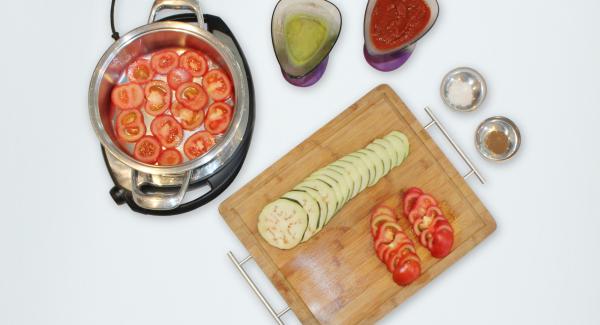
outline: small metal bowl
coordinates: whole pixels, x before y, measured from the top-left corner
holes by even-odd
[[[474,111],[480,106],[486,97],[487,89],[486,83],[482,75],[473,69],[466,67],[459,67],[446,74],[441,83],[440,92],[442,99],[447,106],[457,111],[464,112]],[[469,104],[462,106],[451,101],[450,96],[450,90],[452,85],[457,82],[462,82],[467,83],[470,87],[473,100]]]
[[[487,119],[482,122],[477,129],[475,136],[475,143],[479,152],[484,158],[495,161],[501,161],[509,159],[514,156],[520,147],[521,139],[520,131],[513,121],[505,117],[499,116],[495,116]],[[508,150],[501,154],[497,154],[488,149],[485,143],[488,135],[495,131],[501,132],[508,137]]]

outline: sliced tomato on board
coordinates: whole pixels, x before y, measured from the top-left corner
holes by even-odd
[[[378,214],[380,215],[375,215],[371,216],[371,223],[370,221],[371,228],[371,232],[372,236],[376,236],[377,231],[380,225],[385,222],[396,222],[396,218],[387,214]]]
[[[411,254],[416,255],[416,250],[411,242],[410,244],[406,244],[396,248],[397,249],[391,249],[386,252],[385,260],[386,266],[390,272],[394,271],[396,267],[398,262],[405,256]]]
[[[154,53],[151,58],[151,66],[157,73],[165,75],[178,66],[179,59],[179,55],[175,51],[171,50],[163,50]]]
[[[171,90],[166,82],[158,80],[153,80],[146,85],[144,90],[145,92],[146,103],[144,107],[145,111],[150,115],[157,116],[163,113],[170,107],[171,103]]]
[[[203,109],[208,103],[209,99],[207,94],[203,88],[198,84],[194,82],[189,82],[181,84],[176,91],[176,95],[177,101],[187,108],[197,111]]]
[[[203,110],[195,111],[187,108],[175,101],[172,105],[171,110],[172,114],[177,118],[181,125],[185,130],[193,131],[201,126],[204,120],[205,114]]]
[[[404,194],[403,205],[403,211],[405,215],[408,215],[413,208],[415,203],[419,196],[423,193],[416,190],[413,187],[412,189],[408,191]]]
[[[232,96],[233,89],[232,88],[232,84],[228,76],[223,70],[219,69],[215,69],[210,71],[204,75],[202,82],[203,86],[208,94],[213,100],[218,101],[222,101]]]
[[[427,194],[421,194],[417,199],[414,204],[412,208],[413,210],[416,209],[424,216],[426,212],[429,207],[433,206],[437,206],[437,202],[431,195]]]
[[[225,103],[220,102],[216,102],[208,107],[205,122],[205,127],[208,132],[214,135],[221,134],[225,132],[228,128],[232,118],[233,112],[232,107]]]
[[[191,160],[203,155],[211,149],[215,144],[215,140],[212,134],[205,131],[201,131],[194,134],[187,139],[184,145],[184,152],[187,157]]]
[[[381,244],[387,244],[391,242],[394,238],[397,232],[402,231],[402,228],[395,222],[385,222],[380,225],[375,238],[375,248]]]
[[[144,92],[143,88],[139,85],[134,83],[125,83],[114,87],[111,93],[111,100],[112,104],[119,108],[124,110],[136,108],[140,107],[143,103],[144,99]]]
[[[153,78],[155,73],[151,66],[150,61],[143,59],[139,59],[130,64],[127,70],[127,75],[130,82],[141,84],[148,82]]]
[[[393,272],[393,279],[398,285],[403,286],[407,286],[418,278],[421,272],[421,266],[419,262],[417,256],[417,259],[412,259],[414,258],[400,260]]]
[[[183,138],[183,130],[181,126],[172,116],[168,115],[162,115],[157,117],[152,121],[151,126],[151,131],[153,135],[157,137],[163,147],[167,148],[173,148],[178,146],[182,142]]]
[[[201,54],[195,51],[188,51],[181,55],[179,62],[179,66],[187,70],[192,76],[197,77],[204,75],[208,69],[208,64],[206,58]]]
[[[175,68],[170,71],[167,76],[167,81],[172,90],[176,90],[181,84],[192,81],[193,77],[188,71],[182,68]]]
[[[156,138],[152,136],[145,136],[136,142],[134,149],[134,158],[141,162],[149,164],[154,164],[157,160],[161,150],[160,144]]]
[[[145,135],[146,131],[146,127],[143,121],[142,114],[137,110],[134,109],[130,110],[124,110],[117,116],[116,123],[117,134],[118,138],[126,142],[135,142]]]
[[[430,246],[428,247],[430,251],[432,256],[436,258],[443,258],[449,254],[453,245],[453,241],[454,237],[453,232],[446,229],[439,229],[434,231],[430,242]]]
[[[182,154],[177,149],[169,148],[170,149],[166,149],[161,152],[158,158],[158,165],[163,166],[172,166],[180,164],[183,160]]]

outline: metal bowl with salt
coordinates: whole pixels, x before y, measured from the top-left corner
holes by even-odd
[[[441,96],[445,104],[449,107],[457,111],[466,112],[476,110],[482,103],[486,97],[487,89],[486,83],[481,74],[472,68],[464,67],[459,67],[446,74],[442,81],[440,89]]]
[[[477,129],[475,136],[475,144],[479,152],[484,158],[495,161],[501,161],[509,159],[515,155],[519,148],[521,143],[521,135],[519,129],[513,121],[505,117],[499,116],[495,116],[487,119],[482,122]]]

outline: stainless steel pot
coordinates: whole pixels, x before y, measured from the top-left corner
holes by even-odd
[[[247,78],[239,54],[235,55],[230,48],[205,29],[203,15],[196,0],[156,0],[152,7],[148,24],[137,28],[124,35],[105,52],[95,69],[89,86],[89,111],[92,124],[96,134],[107,154],[107,159],[112,169],[119,170],[117,182],[124,188],[130,191],[136,204],[145,209],[152,210],[170,210],[179,206],[182,202],[189,185],[199,182],[216,172],[230,159],[242,141],[248,124],[249,104],[250,100]],[[172,167],[157,166],[141,163],[122,150],[116,141],[111,112],[110,94],[123,70],[138,57],[162,49],[172,47],[183,47],[198,50],[207,54],[230,75],[234,88],[234,114],[229,129],[205,155]],[[197,16],[198,24],[171,21],[155,22],[157,14],[164,9],[192,11]],[[148,186],[155,188],[169,188],[178,187],[178,191],[157,191],[147,192],[142,189]]]

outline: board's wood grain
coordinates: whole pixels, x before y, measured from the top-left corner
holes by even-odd
[[[386,85],[381,85],[369,93],[279,160],[232,196],[222,203],[219,209],[223,217],[282,295],[300,320],[306,324],[368,324],[376,321],[432,280],[495,230],[495,221],[465,181],[396,94]],[[315,170],[346,154],[361,148],[376,138],[383,136],[393,130],[399,130],[408,136],[411,146],[410,156],[402,165],[394,169],[375,186],[367,189],[348,203],[320,233],[307,242],[291,250],[284,251],[270,246],[259,236],[256,225],[258,214],[266,204],[279,197]],[[392,193],[397,193],[410,186],[419,186],[445,203],[453,214],[449,219],[455,231],[455,242],[452,253],[444,259],[438,260],[431,257],[426,249],[420,246],[403,218],[400,223],[416,244],[418,254],[422,261],[423,274],[411,285],[403,288],[394,284],[391,275],[374,254],[367,215],[372,206]]]

